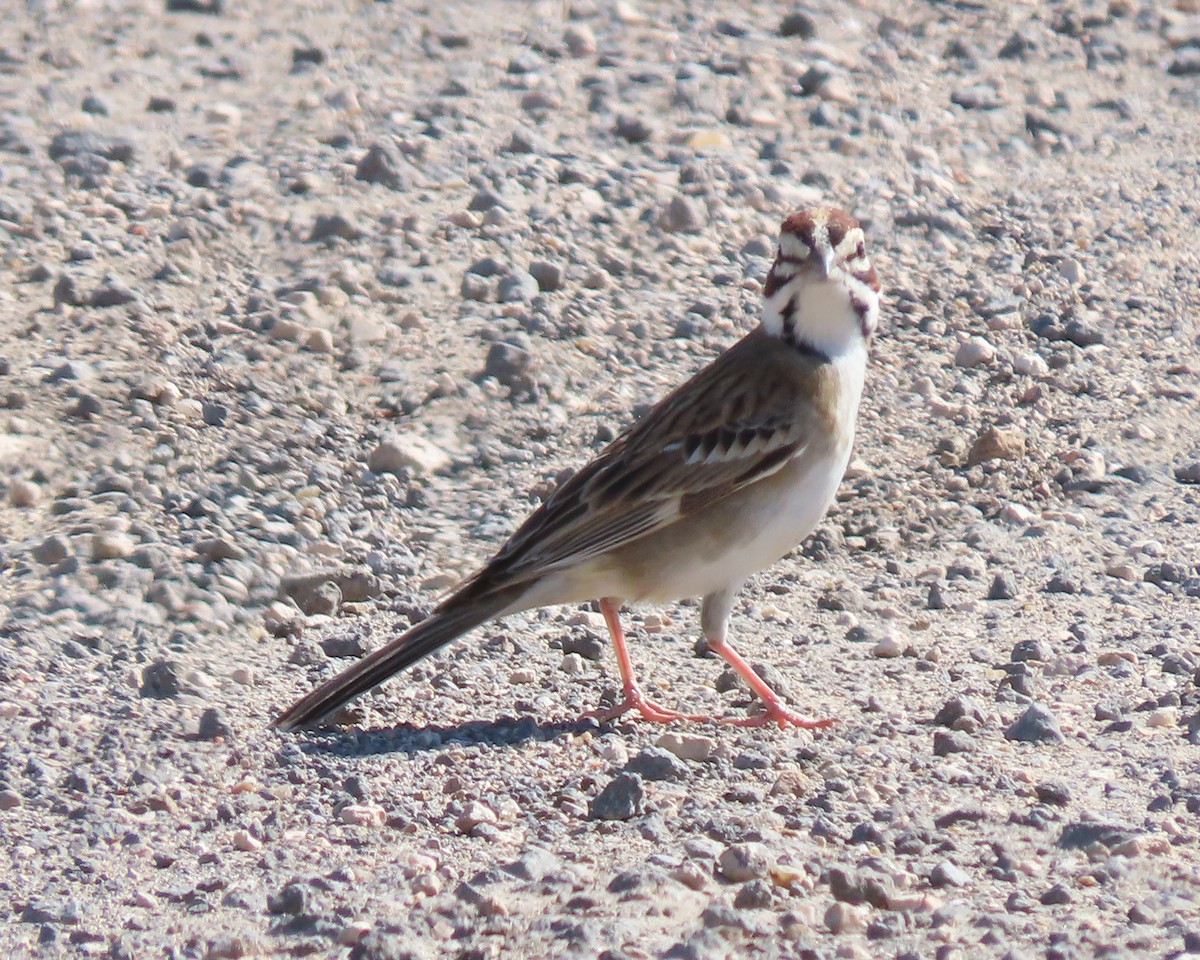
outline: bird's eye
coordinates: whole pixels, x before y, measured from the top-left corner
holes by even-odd
[[[865,257],[865,246],[864,242],[860,241],[857,246],[855,251],[855,255],[854,259],[861,259]]]

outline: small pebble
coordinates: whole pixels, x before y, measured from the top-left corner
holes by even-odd
[[[1059,883],[1054,885],[1047,890],[1039,897],[1039,901],[1045,905],[1064,905],[1070,903],[1075,899],[1071,892],[1064,884]]]
[[[701,231],[707,223],[708,215],[703,203],[695,199],[678,193],[668,204],[662,216],[662,228],[669,232],[695,233]]]
[[[339,818],[343,823],[354,826],[377,828],[382,826],[386,819],[386,814],[382,807],[369,804],[348,804],[339,810]]]
[[[482,824],[495,824],[498,820],[496,812],[489,806],[481,802],[473,801],[467,805],[466,809],[455,818],[455,826],[460,832],[465,834],[470,833],[473,829]]]
[[[1146,726],[1150,728],[1171,728],[1178,725],[1179,711],[1177,707],[1161,707],[1152,711],[1147,715],[1146,722]]]
[[[29,508],[37,505],[41,498],[41,490],[38,485],[30,481],[22,479],[18,479],[11,482],[8,492],[9,502],[14,506],[21,508]]]
[[[386,435],[371,452],[368,458],[368,468],[374,473],[397,473],[403,470],[409,470],[420,475],[430,475],[446,469],[451,463],[450,453],[431,441],[416,434],[392,432]]]
[[[948,860],[943,860],[934,866],[929,877],[930,884],[935,887],[963,887],[968,885],[970,880],[969,875],[960,867]]]
[[[728,847],[718,856],[718,865],[725,878],[733,882],[742,882],[768,876],[774,859],[765,845],[756,842],[734,844]]]
[[[98,560],[125,559],[133,553],[137,545],[130,535],[118,532],[101,532],[93,535],[91,549],[93,558]]]
[[[582,657],[576,653],[570,653],[565,655],[560,663],[560,669],[569,676],[575,676],[583,674],[586,669],[585,663]]]
[[[997,601],[1014,599],[1018,594],[1015,578],[1009,571],[1000,571],[995,574],[987,594],[987,599]]]
[[[1065,739],[1054,715],[1046,707],[1034,703],[1015,721],[1004,732],[1005,739],[1016,741],[1038,743],[1048,743],[1061,742]]]
[[[955,353],[955,362],[958,367],[971,368],[990,363],[995,359],[995,349],[989,342],[980,337],[972,337],[959,345]]]
[[[901,656],[907,648],[908,644],[906,639],[896,631],[889,631],[873,646],[871,651],[872,655],[878,658],[893,658]]]
[[[627,763],[625,769],[629,772],[639,774],[644,780],[655,781],[684,781],[688,779],[689,769],[682,760],[672,753],[660,747],[645,747]]]
[[[824,924],[832,934],[850,934],[861,933],[866,930],[870,913],[869,908],[864,906],[856,906],[841,902],[834,902],[826,911],[824,915]]]
[[[697,762],[708,761],[713,755],[716,748],[716,741],[709,737],[700,735],[688,735],[673,733],[667,733],[660,736],[656,741],[656,745],[673,754],[681,760]]]
[[[644,812],[645,804],[645,791],[641,777],[631,773],[621,773],[608,783],[600,793],[591,802],[589,809],[590,817],[596,820],[627,820]]]
[[[233,835],[232,842],[235,849],[245,852],[255,852],[262,849],[263,843],[247,830],[242,829],[236,831]]]

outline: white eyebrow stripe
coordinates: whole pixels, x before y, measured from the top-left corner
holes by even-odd
[[[865,242],[865,236],[861,228],[853,228],[847,233],[836,250],[844,256],[858,248],[858,245]]]
[[[797,237],[790,233],[782,233],[780,240],[780,246],[784,253],[790,256],[797,256],[806,260],[811,254],[811,248]]]

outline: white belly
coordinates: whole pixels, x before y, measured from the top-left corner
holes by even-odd
[[[815,528],[832,502],[849,460],[865,368],[865,348],[861,343],[835,360],[841,379],[839,421],[845,428],[837,442],[802,452],[777,473],[735,493],[700,512],[624,547],[544,576],[510,610],[612,597],[630,601],[668,602],[688,597],[699,597],[743,583],[746,578],[771,565],[797,547]]]
[[[685,549],[685,555],[673,560],[665,557],[661,575],[632,598],[661,602],[705,595],[741,581],[773,564],[798,546],[818,524],[833,500],[849,459],[848,445],[844,452],[815,464],[789,484],[772,491],[772,495],[748,499],[754,506],[745,508],[724,527],[718,524],[715,537],[705,533]]]

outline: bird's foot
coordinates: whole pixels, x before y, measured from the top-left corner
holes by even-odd
[[[706,721],[710,717],[687,714],[660,706],[647,698],[637,687],[625,690],[622,702],[611,708],[599,708],[584,714],[584,718],[595,719],[602,723],[608,723],[635,709],[646,721],[661,723]]]
[[[802,729],[820,729],[832,726],[837,722],[836,718],[811,719],[795,712],[777,702],[768,704],[764,712],[745,718],[725,718],[720,722],[730,725],[742,727],[758,727],[776,723],[781,728],[795,727]]]

